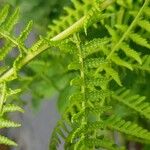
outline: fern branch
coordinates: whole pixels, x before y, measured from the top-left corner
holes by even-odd
[[[74,24],[68,28],[51,39],[50,41],[54,41],[61,40],[67,37],[77,31],[77,29],[82,28],[80,27],[84,26],[84,22],[86,17],[85,16],[83,17],[78,21]],[[27,56],[22,60],[21,59],[20,66],[19,65],[20,69],[22,67],[25,65],[38,55],[50,47],[50,45],[45,43],[44,43],[42,47],[38,48],[38,49],[36,52],[35,49],[36,45],[37,47],[39,43],[43,43],[45,41],[41,39],[41,40],[38,41],[35,45],[35,47],[32,47],[31,50],[32,51],[33,51],[35,52],[28,52]],[[4,81],[15,74],[15,70],[14,68],[10,68],[9,70],[0,77],[0,83]],[[114,0],[108,0],[104,2],[100,5],[101,10],[102,9],[104,9],[114,2]],[[3,33],[0,34],[2,34],[16,45],[20,47],[20,45],[20,44],[16,42],[13,38],[11,38],[7,35]],[[25,51],[24,47],[21,46],[24,49]]]
[[[86,85],[85,87],[85,76],[84,72],[85,74],[84,67],[84,62],[82,54],[82,52],[80,44],[80,40],[78,36],[76,34],[75,36],[75,40],[78,51],[79,56],[80,68],[80,76],[82,81],[81,84],[82,82],[81,87],[81,92],[83,100],[82,101],[82,109],[85,110],[86,106],[86,102],[85,89]],[[83,126],[87,124],[87,117],[84,111],[84,114],[82,118],[82,121],[81,126]],[[84,133],[82,133],[82,137],[80,137],[84,139],[85,137]]]
[[[150,119],[150,104],[147,102],[145,102],[145,98],[144,96],[140,96],[136,94],[135,96],[135,94],[133,95],[130,90],[125,90],[127,89],[123,88],[115,92],[112,97],[116,100],[134,110],[144,116],[146,117],[144,118]]]
[[[50,45],[45,43],[43,39],[40,40],[33,46],[25,57],[25,58],[22,59],[19,65],[19,68],[21,68],[28,63],[34,58],[41,53],[46,50],[50,47]],[[0,78],[0,83],[8,79],[15,74],[16,68],[13,67],[9,69],[6,73],[2,74],[2,76]],[[41,46],[40,45],[37,44],[39,43],[43,44]],[[41,47],[37,47],[39,46]],[[38,48],[38,51],[37,49]]]
[[[145,129],[137,124],[133,123],[129,121],[126,121],[122,119],[119,117],[115,116],[111,116],[107,121],[108,121],[107,123],[108,127],[111,127],[109,128],[114,129],[122,133],[124,133],[128,135],[135,136],[135,137],[149,141],[150,141],[150,132],[146,129]]]
[[[7,32],[0,29],[0,35],[7,39],[11,42],[16,46],[20,48],[25,52],[28,50],[15,39],[10,36],[9,35]]]
[[[107,57],[107,59],[110,59],[113,54],[119,47],[124,40],[128,35],[133,28],[136,24],[139,18],[142,14],[144,10],[144,8],[148,5],[149,1],[150,0],[145,0],[144,4],[143,5],[135,18],[127,30],[123,35],[119,41],[118,43],[117,41],[117,43],[112,49],[110,53]]]
[[[70,35],[71,35],[76,32],[81,28],[83,27],[86,20],[86,16],[84,16],[76,22],[71,26],[62,32],[57,35],[50,40],[52,41],[56,41],[64,39]],[[104,1],[100,6],[100,9],[103,10],[108,7],[108,6],[114,2],[116,1],[114,0],[108,0]]]

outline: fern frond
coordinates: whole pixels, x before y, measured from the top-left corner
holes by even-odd
[[[125,54],[129,57],[133,58],[134,59],[140,64],[142,64],[142,61],[140,57],[140,54],[131,48],[130,48],[128,44],[124,43],[121,45],[121,48]]]
[[[113,150],[118,149],[111,140],[104,139],[110,131],[115,130],[130,136],[134,136],[139,139],[142,140],[150,141],[150,132],[147,130],[129,121],[123,120],[117,116],[113,116],[106,120],[102,119],[110,115],[108,108],[110,108],[110,101],[111,97],[124,104],[128,107],[138,112],[145,117],[149,119],[150,111],[148,102],[144,102],[144,97],[132,94],[130,91],[123,89],[112,94],[113,85],[118,87],[116,84],[123,87],[121,79],[125,76],[119,73],[119,66],[127,68],[134,72],[133,68],[138,68],[134,61],[135,61],[141,64],[143,59],[143,65],[138,67],[144,70],[149,70],[149,58],[145,57],[145,56],[141,59],[140,53],[136,51],[136,46],[140,46],[144,49],[150,49],[149,38],[147,34],[150,30],[144,26],[149,24],[149,20],[146,16],[142,21],[141,19],[148,7],[149,1],[145,0],[138,13],[132,5],[132,1],[127,1],[119,0],[112,6],[107,9],[105,8],[115,0],[100,1],[90,0],[73,0],[73,8],[66,7],[66,15],[55,21],[53,23],[50,27],[50,31],[46,37],[42,37],[34,44],[30,48],[26,48],[25,41],[30,32],[32,25],[30,21],[17,38],[12,32],[13,29],[18,20],[19,13],[18,9],[8,18],[8,14],[9,9],[7,5],[0,13],[0,37],[5,40],[0,52],[0,60],[4,60],[8,54],[13,48],[18,48],[19,54],[12,64],[11,68],[4,67],[0,72],[1,77],[0,80],[0,94],[1,98],[0,103],[0,128],[9,127],[18,127],[21,125],[5,119],[4,115],[7,113],[17,111],[24,112],[21,108],[15,105],[6,103],[7,98],[13,94],[17,94],[18,90],[11,90],[6,86],[15,78],[17,78],[19,70],[40,53],[52,46],[59,48],[63,51],[59,51],[68,55],[71,60],[65,62],[65,66],[69,62],[68,68],[62,69],[67,75],[71,72],[73,74],[71,82],[67,87],[73,89],[70,97],[67,95],[68,102],[67,102],[62,118],[58,123],[52,134],[50,145],[50,149],[56,149],[61,142],[61,138],[64,140],[66,149],[96,149],[100,147]],[[81,39],[78,32],[85,27],[85,32],[89,31],[87,29],[92,24],[97,26],[93,29],[97,32],[97,38],[93,36],[82,34]],[[0,142],[4,144],[15,145],[12,141],[0,135]],[[138,8],[141,4],[141,0],[136,2]],[[117,83],[111,82],[112,78]],[[54,34],[59,34],[52,38],[51,38]],[[67,37],[70,37],[64,41],[63,39]],[[146,35],[141,34],[146,31]],[[141,55],[145,55],[144,51]],[[40,72],[37,68],[36,72]],[[125,70],[125,74],[129,72]],[[108,15],[110,18],[107,20]],[[133,7],[133,13],[131,10]],[[73,33],[74,35],[70,38]]]
[[[70,26],[65,30],[51,39],[51,41],[56,41],[64,39],[70,35],[74,34],[75,33],[81,29],[82,27],[83,29],[84,24],[88,18],[87,16],[89,15],[85,15],[81,17],[80,18],[80,19],[74,23],[74,24]],[[114,0],[107,0],[103,2],[101,2],[101,5],[99,5],[101,11],[102,11],[108,7],[108,6],[114,2]],[[108,16],[106,15],[99,15],[101,16],[100,19],[103,19]],[[54,31],[56,27],[56,31],[60,29],[57,29],[57,27],[60,28],[58,24],[58,27],[57,25],[53,27],[53,29]],[[90,7],[91,9],[93,5],[91,5],[91,1],[90,0],[90,5],[87,7],[89,11]],[[97,20],[97,18],[96,16],[96,19],[95,19],[92,21],[90,22],[89,20],[88,23],[89,21],[91,25],[96,20]],[[84,13],[83,9],[84,5],[83,5],[82,10]],[[69,19],[67,15],[68,21]],[[92,15],[93,17],[95,16],[93,15]],[[61,22],[58,23],[61,24]],[[85,5],[86,7],[86,2]],[[62,18],[65,20],[63,17]],[[86,30],[85,31],[86,33]]]
[[[86,139],[85,141],[89,147],[93,147],[93,146],[97,148],[101,147],[109,150],[122,150],[126,149],[122,147],[123,148],[118,148],[116,144],[114,143],[112,143],[114,142],[106,139],[96,139],[98,138],[93,139],[89,138],[90,139]]]
[[[103,67],[109,64],[109,61],[106,60],[102,58],[88,58],[90,59],[86,59],[85,63],[85,67],[88,68],[92,69],[93,68],[99,68],[97,67],[105,68]]]
[[[147,20],[142,20],[138,21],[138,24],[140,27],[148,32],[150,32],[150,22]]]
[[[106,13],[104,15],[102,12],[103,10],[112,3],[113,3],[113,0],[109,0],[111,1],[107,1],[103,3],[100,3],[100,1],[94,1],[94,2],[92,7],[86,15],[86,17],[84,23],[84,29],[86,36],[87,34],[87,29],[89,26],[94,24],[100,21],[101,20],[105,19],[103,18],[107,18],[111,15]]]
[[[141,66],[137,65],[134,65],[135,69],[143,72],[148,72],[149,74],[150,70],[150,56],[148,55],[146,55],[142,57],[142,65]]]
[[[57,150],[58,145],[61,143],[61,138],[65,139],[66,138],[65,133],[67,133],[68,135],[69,131],[66,126],[64,122],[60,120],[60,121],[57,122],[57,124],[54,129],[51,137],[49,148],[53,150]]]
[[[129,63],[123,60],[116,55],[113,55],[111,58],[111,59],[114,63],[118,65],[123,66],[131,70],[133,70],[132,65]]]
[[[92,78],[87,80],[88,85],[86,86],[89,88],[93,89],[93,87],[98,86],[100,86],[102,89],[103,90],[107,89],[108,82],[111,80],[107,77],[98,77],[96,78]]]
[[[10,51],[15,47],[18,47],[21,51],[25,52],[27,51],[26,47],[22,44],[23,40],[25,40],[25,38],[27,35],[29,31],[30,30],[23,31],[20,35],[18,39],[14,37],[11,33],[11,31],[14,27],[18,20],[19,15],[19,11],[18,9],[12,14],[13,15],[8,18],[5,17],[4,23],[0,25],[1,27],[0,32],[0,36],[4,38],[5,40],[6,38],[6,43],[3,44],[5,45],[1,48],[0,55],[0,60],[2,60],[8,53]],[[4,13],[8,13],[9,10],[7,6],[7,11]],[[27,27],[29,30],[29,25]],[[7,16],[6,14],[5,16]],[[3,10],[2,11],[3,13]]]
[[[17,146],[17,144],[13,141],[5,137],[0,135],[0,144],[4,144],[12,146]]]
[[[7,120],[3,120],[5,119],[0,118],[0,129],[3,128],[10,128],[11,127],[15,128],[16,127],[20,127],[21,125],[20,124]]]
[[[1,10],[0,15],[0,25],[4,22],[8,14],[9,10],[9,5],[7,5]]]
[[[22,108],[16,105],[12,104],[6,104],[8,105],[4,105],[3,108],[2,114],[10,112],[17,112],[15,111],[22,112],[23,114],[24,110]]]
[[[146,16],[150,17],[150,12],[149,14],[150,10],[149,12],[150,8],[149,6],[147,6],[144,11],[144,12]]]
[[[122,42],[120,45],[121,50],[126,54],[126,56],[130,57],[134,59],[141,64],[142,63],[141,61],[140,54],[135,50],[131,48],[130,47],[126,42]],[[138,35],[135,37],[134,38],[134,33],[132,34],[130,34],[130,36],[132,39],[133,40],[138,44],[141,43],[140,45],[147,47],[148,47],[149,44],[148,44],[146,39],[144,39],[139,35]],[[112,37],[113,39],[114,37],[114,41],[117,41],[119,39],[119,35],[114,31],[116,30],[110,29],[113,30],[114,33],[111,33]],[[116,25],[117,27],[118,28],[122,30],[122,28],[125,33],[128,27],[124,25]],[[131,65],[130,68],[129,66],[127,66],[131,69]],[[137,37],[138,37],[140,38],[135,38]],[[145,42],[142,42],[143,41]]]
[[[1,49],[0,54],[0,60],[4,59],[8,53],[10,51],[14,48],[18,48],[19,52],[20,52],[18,56],[14,61],[12,67],[13,68],[11,68],[1,76],[0,81],[0,83],[4,81],[9,81],[15,79],[17,76],[17,70],[18,72],[20,68],[28,62],[34,57],[43,51],[47,49],[50,45],[45,39],[41,37],[39,41],[32,46],[33,47],[27,48],[25,45],[25,41],[31,29],[32,23],[32,21],[30,21],[23,31],[22,31],[18,37],[16,37],[11,33],[8,32],[7,29],[3,28],[0,29],[0,33],[1,37],[5,39],[6,41]],[[11,24],[9,23],[9,19],[5,18],[6,25],[13,27],[16,22],[18,15],[18,10],[17,10],[12,17],[9,17],[13,20]],[[3,24],[2,25],[3,27]],[[5,27],[5,24],[4,25]]]
[[[130,39],[138,45],[140,45],[149,49],[150,48],[150,44],[149,44],[147,39],[143,37],[141,37],[143,36],[137,33],[131,32],[128,36]],[[124,25],[116,25],[116,27],[120,30],[125,33],[128,28],[128,26]]]
[[[19,16],[19,9],[16,9],[12,15],[7,19],[6,19],[2,25],[1,25],[3,29],[4,30],[8,32],[12,32],[11,31],[16,23],[18,22]],[[7,21],[6,22],[6,20],[7,20]]]
[[[117,42],[119,40],[119,36],[113,28],[107,25],[105,25],[106,28],[110,35],[111,35],[112,39],[113,42]]]
[[[107,57],[107,59],[110,59],[113,53],[119,49],[122,43],[129,35],[131,39],[135,42],[149,48],[149,44],[148,44],[146,39],[142,38],[139,34],[138,36],[135,32],[136,37],[134,37],[132,33],[131,33],[133,29],[136,25],[138,21],[138,20],[142,15],[144,11],[144,10],[147,6],[149,2],[150,1],[146,0],[141,8],[132,22],[125,32],[123,34],[120,39],[113,47],[110,53]],[[142,42],[140,42],[140,38],[142,41]],[[144,42],[143,44],[141,43],[143,42]],[[123,27],[122,29],[124,29]],[[140,43],[138,43],[139,41]]]
[[[150,49],[150,45],[147,40],[140,35],[135,33],[130,34],[129,36],[133,42],[134,42],[139,45],[146,47],[146,48]]]
[[[74,23],[79,19],[84,16],[87,11],[92,7],[92,3],[95,1],[91,0],[86,0],[88,1],[83,0],[80,2],[77,0],[73,0],[72,3],[73,1],[74,8],[67,7],[65,8],[66,14],[65,16],[60,17],[60,19],[56,20],[54,20],[52,25],[49,26],[50,30],[49,35],[49,37],[54,37],[52,36],[56,35],[70,26]]]
[[[97,52],[102,51],[102,48],[107,44],[110,42],[110,38],[105,38],[107,37],[103,38],[97,38],[92,40],[88,42],[83,45],[82,44],[82,48],[83,50],[82,51],[84,59],[85,58]]]
[[[117,90],[119,91],[115,91],[115,95],[114,93],[112,97],[113,97],[113,98],[121,103],[122,103],[133,110],[134,110],[139,113],[143,116],[148,119],[150,119],[150,104],[148,102],[144,102],[146,98],[143,96],[141,96],[136,94],[132,94],[131,90],[128,90],[124,88],[122,89]]]
[[[105,67],[104,69],[108,75],[112,77],[116,82],[119,86],[123,86],[122,85],[118,72],[116,72],[113,68],[109,67]]]
[[[143,128],[136,124],[129,121],[126,121],[120,118],[121,117],[112,116],[107,120],[108,122],[107,121],[108,125],[108,126],[110,129],[114,129],[122,133],[129,135],[134,136],[138,138],[144,139],[150,141],[150,132],[147,130]]]
[[[24,44],[24,42],[27,38],[28,36],[31,31],[33,23],[33,21],[30,21],[26,26],[25,28],[21,33],[18,38],[18,40],[21,44],[23,42]]]
[[[13,128],[20,127],[21,125],[12,121],[8,120],[5,119],[4,114],[10,112],[18,111],[23,112],[23,110],[19,107],[15,105],[9,104],[5,104],[6,102],[7,97],[8,97],[13,94],[20,92],[17,90],[11,91],[13,90],[8,89],[6,83],[2,83],[4,84],[0,84],[0,87],[1,91],[0,89],[1,94],[0,95],[1,95],[0,100],[0,129],[4,128],[8,128],[13,127]],[[16,146],[15,142],[12,141],[7,138],[0,135],[0,143],[9,145],[13,145]]]

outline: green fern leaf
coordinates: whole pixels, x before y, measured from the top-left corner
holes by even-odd
[[[125,43],[122,43],[121,47],[120,47],[124,52],[126,55],[134,59],[140,64],[142,64],[142,61],[140,57],[140,54],[134,50],[129,47],[130,46]]]
[[[27,25],[26,27],[21,33],[18,38],[19,41],[24,42],[27,38],[29,34],[31,31],[33,23],[33,21],[30,21]]]
[[[85,142],[89,147],[94,147],[92,146],[96,147],[100,147],[110,150],[124,150],[124,148],[118,148],[116,144],[111,141],[110,141],[106,139],[96,139],[98,138],[93,139],[89,138],[91,139],[86,139]]]
[[[7,120],[3,120],[5,119],[0,118],[0,128],[5,128],[16,127],[20,127],[21,125],[17,123]]]
[[[8,14],[9,10],[9,5],[7,5],[1,10],[0,15],[0,25],[4,22]]]
[[[55,150],[57,150],[58,145],[61,143],[60,137],[65,138],[65,136],[63,132],[69,133],[69,132],[65,124],[64,125],[64,121],[63,123],[61,120],[57,122],[57,124],[54,129],[51,137],[49,148],[53,150],[57,149]]]
[[[6,104],[8,105],[4,105],[2,113],[3,115],[5,113],[18,111],[23,113],[25,111],[20,107],[19,106],[12,104]]]
[[[103,58],[90,58],[85,61],[85,67],[87,68],[91,68],[89,69],[94,68],[102,67],[103,69],[104,66],[109,64],[109,62]]]
[[[85,58],[90,55],[99,51],[102,51],[102,48],[107,44],[108,44],[109,41],[110,43],[110,38],[97,38],[95,39],[94,39],[88,42],[83,45],[82,46],[82,53],[84,58]]]
[[[17,144],[11,140],[5,137],[0,135],[0,144],[3,144],[13,146],[17,146]]]
[[[147,40],[140,35],[136,33],[130,33],[129,36],[132,40],[134,42],[139,45],[143,46],[150,49],[150,45]]]
[[[97,77],[99,78],[94,78],[88,79],[86,82],[88,83],[87,87],[88,85],[88,88],[92,88],[93,90],[93,87],[98,86],[100,86],[103,90],[107,89],[108,81],[109,83],[110,79],[106,77]]]
[[[118,35],[114,29],[107,25],[105,25],[105,26],[112,38],[113,42],[117,41],[116,42],[119,40],[119,36]]]
[[[124,88],[122,89],[121,89],[115,92],[115,95],[114,93],[113,98],[121,103],[122,103],[128,107],[134,110],[139,113],[143,116],[144,116],[149,119],[150,119],[150,104],[148,102],[144,102],[145,99],[147,99],[143,96],[136,95],[131,93],[131,90],[127,90]]]
[[[150,22],[146,20],[142,20],[138,21],[138,24],[140,27],[148,32],[150,32]]]
[[[116,82],[119,86],[122,86],[121,81],[117,72],[113,69],[109,67],[105,67],[104,69],[108,75],[112,77]]]
[[[134,65],[135,69],[138,70],[142,71],[143,72],[150,72],[150,56],[149,55],[145,55],[144,57],[143,55],[142,61],[142,65],[141,66],[137,65]]]
[[[146,6],[148,7],[145,7],[144,12],[149,18],[150,16],[150,7]]]
[[[6,30],[8,32],[10,32],[14,26],[17,22],[19,17],[19,9],[16,9],[14,13],[7,19],[7,22],[6,19],[3,25],[2,23],[2,28]]]
[[[83,0],[80,2],[77,0],[73,0],[72,3],[73,1],[74,8],[66,7],[65,9],[67,14],[66,15],[61,17],[57,20],[54,20],[52,25],[49,26],[50,32],[48,33],[49,35],[49,37],[51,37],[59,33],[64,30],[68,27],[70,26],[83,16],[92,6],[93,0],[86,0],[88,1]]]
[[[123,60],[116,55],[113,55],[111,58],[112,61],[118,65],[123,66],[131,70],[133,70],[132,66],[130,66],[132,65],[127,62]]]
[[[129,121],[125,122],[127,121],[121,119],[120,117],[113,116],[111,117],[106,121],[108,121],[107,123],[110,129],[114,129],[122,133],[124,133],[128,135],[134,136],[138,138],[144,139],[150,141],[150,132],[147,130],[141,127],[136,124]]]

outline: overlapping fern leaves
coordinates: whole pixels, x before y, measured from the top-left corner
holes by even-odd
[[[49,35],[52,39],[52,37],[58,34],[62,31],[66,29],[81,18],[81,17],[85,15],[92,6],[93,0],[84,0],[80,1],[72,0],[73,5],[72,9],[71,7],[66,7],[64,8],[66,12],[66,14],[65,15],[60,17],[60,19],[56,20],[54,20],[52,25],[49,26],[50,32],[49,31]]]
[[[75,78],[69,83],[74,87],[75,85],[75,92],[70,96],[69,103],[62,117],[64,122],[66,123],[65,128],[68,127],[68,131],[65,132],[64,126],[57,126],[53,132],[50,145],[50,149],[57,149],[57,147],[60,142],[61,136],[65,141],[64,149],[96,149],[100,147],[107,149],[125,149],[112,142],[113,137],[111,138],[108,136],[111,131],[116,130],[126,135],[145,141],[150,141],[150,132],[134,122],[126,121],[118,116],[112,114],[115,112],[111,109],[111,105],[110,101],[116,100],[140,114],[149,120],[149,111],[150,107],[149,102],[144,102],[145,97],[133,94],[131,91],[124,88],[120,88],[120,86],[125,86],[123,75],[120,74],[119,67],[127,72],[129,70],[133,72],[135,68],[143,68],[143,70],[148,71],[149,70],[144,68],[144,64],[142,58],[147,57],[143,50],[139,50],[139,47],[146,50],[150,50],[149,43],[148,28],[145,26],[149,24],[149,18],[145,12],[149,5],[149,1],[143,2],[143,7],[141,2],[137,1],[136,4],[140,10],[134,7],[132,1],[130,4],[131,7],[125,7],[128,2],[119,0],[116,4],[109,7],[105,11],[106,14],[115,13],[111,16],[107,15],[108,18],[101,19],[101,17],[97,20],[88,19],[87,21],[92,20],[96,27],[97,32],[101,33],[103,30],[98,31],[99,27],[106,31],[97,38],[91,39],[86,41],[86,35],[84,38],[80,35],[75,35],[66,42],[61,42],[66,44],[68,44],[68,49],[71,44],[72,48],[70,51],[74,58],[67,68],[75,71],[76,73]],[[115,6],[119,8],[119,13],[122,12],[121,16],[114,10]],[[118,90],[113,92],[115,81]],[[90,13],[89,17],[93,17],[94,13]],[[147,66],[149,69],[149,64],[145,63]],[[82,43],[81,37],[84,39]],[[133,8],[136,11],[133,13]],[[140,19],[142,18],[147,20]]]
[[[7,83],[3,83],[2,85],[1,83],[1,96],[0,111],[0,129],[7,128],[16,127],[20,127],[20,124],[14,122],[7,119],[5,118],[7,117],[4,117],[6,113],[18,111],[21,112],[23,112],[22,108],[19,107],[19,106],[12,104],[8,104],[6,101],[7,97],[12,96],[10,95],[15,94],[20,91],[16,90],[13,90],[13,91],[9,89],[7,89],[6,84]],[[0,143],[3,144],[11,145],[16,146],[17,144],[11,140],[7,138],[4,136],[0,135]]]
[[[148,119],[150,118],[150,106],[148,101],[145,96],[134,94],[134,89],[128,90],[129,87],[126,83],[126,75],[138,70],[146,74],[149,73],[149,52],[150,47],[149,36],[149,21],[150,17],[149,12],[149,0],[142,1],[138,0],[133,5],[133,1],[116,0],[96,1],[84,1],[73,0],[74,8],[66,8],[67,14],[63,17],[53,23],[50,27],[51,30],[45,38],[42,38],[31,47],[27,48],[24,43],[31,28],[32,22],[29,23],[23,32],[16,38],[11,31],[17,21],[18,15],[18,10],[11,16],[7,19],[8,11],[8,5],[3,9],[0,14],[1,23],[0,36],[4,40],[4,44],[1,49],[0,59],[4,61],[9,52],[14,48],[19,48],[19,56],[13,61],[12,66],[4,66],[0,71],[1,75],[0,82],[1,93],[0,108],[1,120],[0,127],[17,127],[21,125],[4,119],[5,112],[22,111],[20,107],[13,105],[7,104],[6,98],[12,94],[16,94],[17,91],[11,91],[7,85],[10,81],[16,78],[21,68],[36,56],[51,46],[58,48],[62,54],[71,57],[67,60],[68,66],[64,66],[66,77],[72,78],[69,85],[65,86],[64,94],[68,99],[62,113],[62,118],[57,124],[52,134],[50,145],[50,150],[57,149],[63,138],[64,142],[64,149],[84,150],[101,148],[113,150],[120,149],[125,149],[124,145],[117,145],[113,133],[114,130],[120,132],[126,141],[129,135],[132,140],[136,139],[150,143],[150,131],[136,121],[130,121],[126,119],[132,115],[128,112],[125,118],[117,114],[114,105],[116,101],[135,111],[139,115]],[[11,145],[15,145],[15,143],[0,135],[0,143]],[[63,57],[65,62],[67,57]]]
[[[8,16],[9,10],[9,6],[7,5],[1,10],[0,15],[0,20],[1,18],[0,25],[1,26],[0,33],[0,37],[4,40],[4,44],[2,46],[0,50],[0,58],[3,63],[5,62],[5,59],[8,54],[13,48],[18,47],[20,50],[20,54],[18,58],[14,61],[13,68],[14,71],[11,77],[5,78],[5,80],[1,80],[0,85],[1,90],[0,107],[0,128],[18,127],[21,125],[8,120],[4,117],[6,113],[10,112],[19,111],[23,112],[23,110],[18,106],[11,104],[7,104],[7,97],[8,97],[14,94],[16,94],[21,90],[12,90],[8,88],[7,83],[10,80],[12,80],[16,78],[16,73],[19,67],[19,65],[18,61],[23,57],[23,53],[27,52],[24,44],[24,41],[28,35],[31,24],[30,22],[29,24],[26,28],[20,35],[18,38],[15,38],[11,33],[14,26],[17,22],[18,18],[18,9],[10,16],[9,14]],[[0,142],[1,144],[16,145],[16,143],[10,140],[3,136],[0,136]],[[1,77],[9,68],[9,66],[4,66],[1,72]]]
[[[14,122],[7,120],[7,113],[16,111],[23,112],[23,111],[20,107],[16,105],[10,104],[7,101],[7,100],[9,96],[11,100],[12,95],[16,94],[21,91],[20,90],[20,89],[17,90],[13,89],[13,90],[9,87],[9,83],[13,80],[17,78],[19,74],[20,68],[30,60],[31,60],[33,56],[31,55],[35,55],[37,54],[32,54],[41,46],[43,46],[42,39],[30,48],[27,48],[25,44],[25,40],[26,40],[31,30],[32,25],[32,21],[28,23],[24,30],[20,33],[20,35],[16,37],[13,32],[13,30],[15,26],[18,22],[19,14],[19,9],[15,9],[17,10],[13,13],[11,15],[9,12],[9,6],[7,5],[1,10],[0,15],[0,37],[3,42],[1,45],[0,50],[1,71],[0,72],[0,129],[5,128],[14,127],[18,127],[21,125]],[[1,135],[0,136],[0,144],[14,145],[14,146],[18,145],[16,143]],[[19,54],[17,56],[13,61],[12,56],[11,58],[10,53],[15,49],[17,49]],[[10,60],[10,64],[5,60],[9,59]]]

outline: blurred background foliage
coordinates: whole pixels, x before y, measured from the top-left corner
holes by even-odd
[[[20,75],[19,82],[14,80],[11,84],[11,88],[22,88],[22,92],[18,95],[15,95],[13,98],[16,102],[23,106],[31,100],[33,108],[36,110],[40,105],[42,100],[49,99],[53,96],[59,95],[59,91],[61,91],[69,85],[69,77],[65,73],[65,67],[68,59],[64,59],[65,55],[60,55],[60,52],[55,49],[51,49],[50,51],[48,50],[43,53],[30,63],[21,70]],[[26,42],[26,46],[28,47],[38,39],[38,35],[45,35],[48,30],[48,26],[52,21],[60,16],[60,14],[63,14],[63,7],[66,6],[71,5],[71,0],[0,0],[0,8],[7,4],[11,5],[12,10],[19,6],[20,10],[20,23],[15,27],[17,28],[13,31],[17,34],[20,30],[26,24],[32,19],[34,23],[32,33],[31,32],[28,39]],[[7,60],[10,65],[12,60],[15,54],[16,56],[16,51],[14,50],[11,55]],[[59,110],[63,109],[62,104],[58,104]],[[60,94],[60,97],[64,98]],[[62,100],[59,101],[63,102]]]
[[[61,14],[63,13],[63,7],[71,4],[70,0],[0,0],[1,7],[4,4],[8,3],[9,4],[16,8],[17,7],[19,7],[21,12],[21,18],[22,22],[28,22],[29,20],[33,20],[34,22],[34,27],[36,27],[37,31],[44,32],[48,25],[49,24],[50,24],[52,20],[56,18]]]

